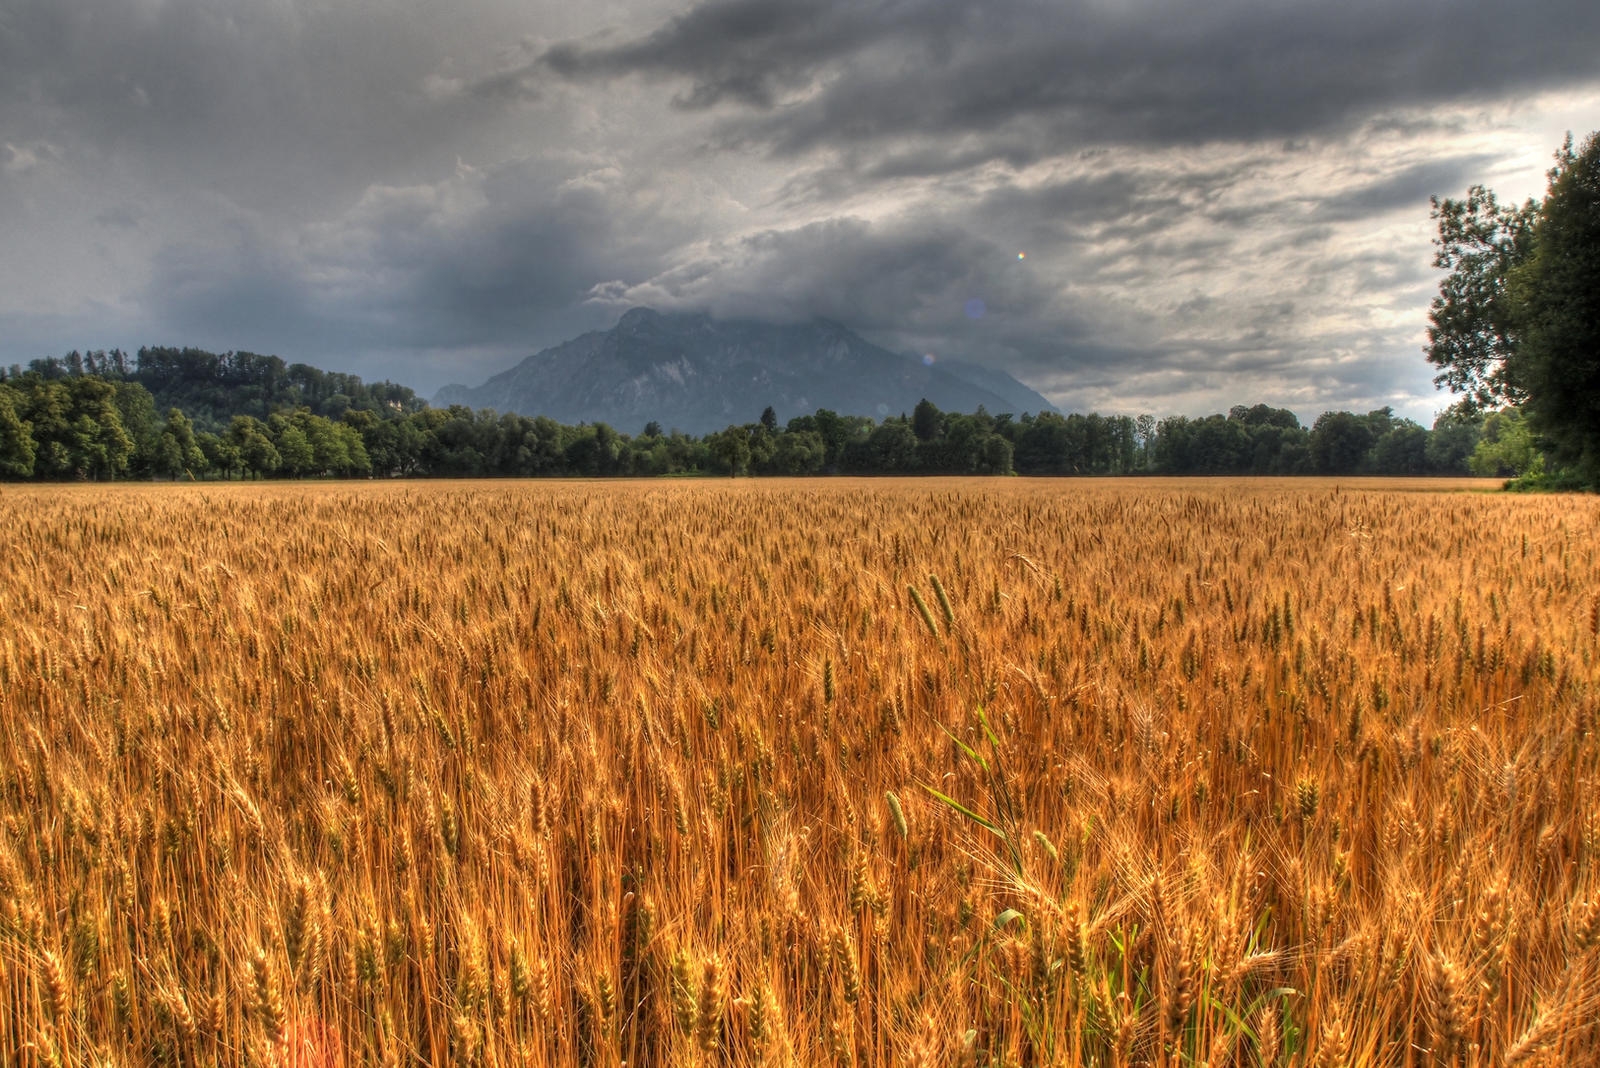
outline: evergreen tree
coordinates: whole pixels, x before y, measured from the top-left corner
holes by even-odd
[[[914,408],[912,419],[912,429],[917,439],[922,442],[931,442],[940,435],[943,425],[943,420],[940,410],[926,398],[922,398]]]

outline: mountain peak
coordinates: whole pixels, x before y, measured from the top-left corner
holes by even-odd
[[[1048,402],[1002,372],[987,371],[980,377],[896,354],[873,344],[838,323],[820,319],[804,324],[776,325],[750,320],[716,320],[703,313],[660,312],[644,306],[627,310],[611,330],[588,334],[535,354],[476,388],[446,387],[435,403],[460,403],[528,415],[547,415],[564,423],[605,422],[631,434],[651,421],[698,434],[752,421],[770,404],[782,421],[823,408],[846,414],[878,418],[910,411],[924,397],[943,410],[971,412],[981,405],[992,413],[1048,410]]]
[[[643,329],[664,329],[696,327],[710,321],[710,317],[702,312],[674,311],[662,311],[645,306],[639,306],[630,309],[620,317],[614,329],[625,332]]]
[[[642,325],[658,322],[662,318],[661,314],[654,309],[642,305],[629,310],[622,315],[617,324],[617,329],[635,329]]]

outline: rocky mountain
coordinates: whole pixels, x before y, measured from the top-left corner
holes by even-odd
[[[971,385],[992,393],[1001,398],[1002,404],[999,408],[989,407],[991,413],[1003,412],[1020,413],[1058,412],[1059,410],[1040,394],[1005,372],[960,360],[941,360],[938,365],[945,372]],[[918,359],[913,352],[908,358]]]
[[[1047,401],[1006,374],[968,364],[933,363],[880,348],[838,324],[825,321],[784,325],[636,308],[625,313],[613,329],[589,333],[533,355],[477,387],[448,385],[435,396],[434,405],[460,404],[528,415],[546,415],[563,423],[604,422],[626,433],[636,433],[649,422],[698,434],[753,420],[770,404],[781,422],[820,408],[878,418],[910,412],[924,396],[943,411],[973,412],[980,404],[992,413],[1052,410]]]

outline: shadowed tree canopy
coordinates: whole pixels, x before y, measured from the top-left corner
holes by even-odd
[[[912,426],[914,434],[919,441],[928,442],[938,437],[942,426],[942,415],[938,408],[926,398],[922,398],[914,409],[912,417]]]
[[[1550,173],[1550,186],[1534,230],[1531,253],[1513,273],[1511,291],[1516,310],[1519,335],[1513,366],[1513,378],[1526,397],[1524,408],[1533,432],[1544,442],[1556,466],[1568,469],[1590,486],[1600,485],[1600,132],[1589,136],[1581,151],[1575,153],[1570,136],[1557,157],[1557,165]]]

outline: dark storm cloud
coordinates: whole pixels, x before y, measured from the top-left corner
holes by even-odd
[[[756,108],[771,108],[784,93],[803,87],[817,70],[846,55],[907,29],[906,19],[919,17],[911,4],[895,3],[826,5],[807,0],[738,0],[698,4],[641,39],[614,45],[586,45],[577,41],[551,47],[542,58],[543,65],[566,77],[614,76],[635,73],[686,77],[692,86],[675,101],[679,107],[697,111],[728,100]]]
[[[753,141],[782,154],[910,140],[918,142],[915,169],[933,169],[939,142],[962,134],[1001,138],[1010,152],[1019,152],[1017,132],[1033,135],[1042,155],[1079,143],[1182,143],[1286,137],[1330,128],[1383,109],[1568,84],[1594,78],[1600,7],[1585,0],[1544,0],[1532,4],[1362,1],[1351,3],[1104,3],[1006,0],[978,5],[931,0],[707,1],[641,37],[613,44],[566,43],[545,54],[549,67],[572,78],[637,74],[686,82],[686,107],[732,101],[754,112],[725,120],[721,133],[731,141]],[[971,159],[970,145],[950,148],[951,166]]]
[[[466,94],[428,94],[424,77],[440,62],[435,50],[452,36],[448,12],[425,8],[379,16],[362,4],[250,3],[220,0],[13,0],[0,23],[0,127],[8,139],[40,137],[59,142],[84,165],[118,170],[125,182],[146,181],[209,188],[240,202],[289,215],[351,199],[376,174],[404,171],[421,159],[446,159],[464,143],[470,109],[483,104]],[[517,96],[515,86],[487,79],[480,95]]]
[[[258,348],[261,342],[287,327],[292,343],[301,344],[327,326],[316,316],[315,288],[307,283],[299,264],[273,246],[265,235],[240,227],[234,244],[215,249],[169,248],[159,251],[154,258],[155,282],[152,299],[164,319],[205,337],[231,338],[226,347]]]

